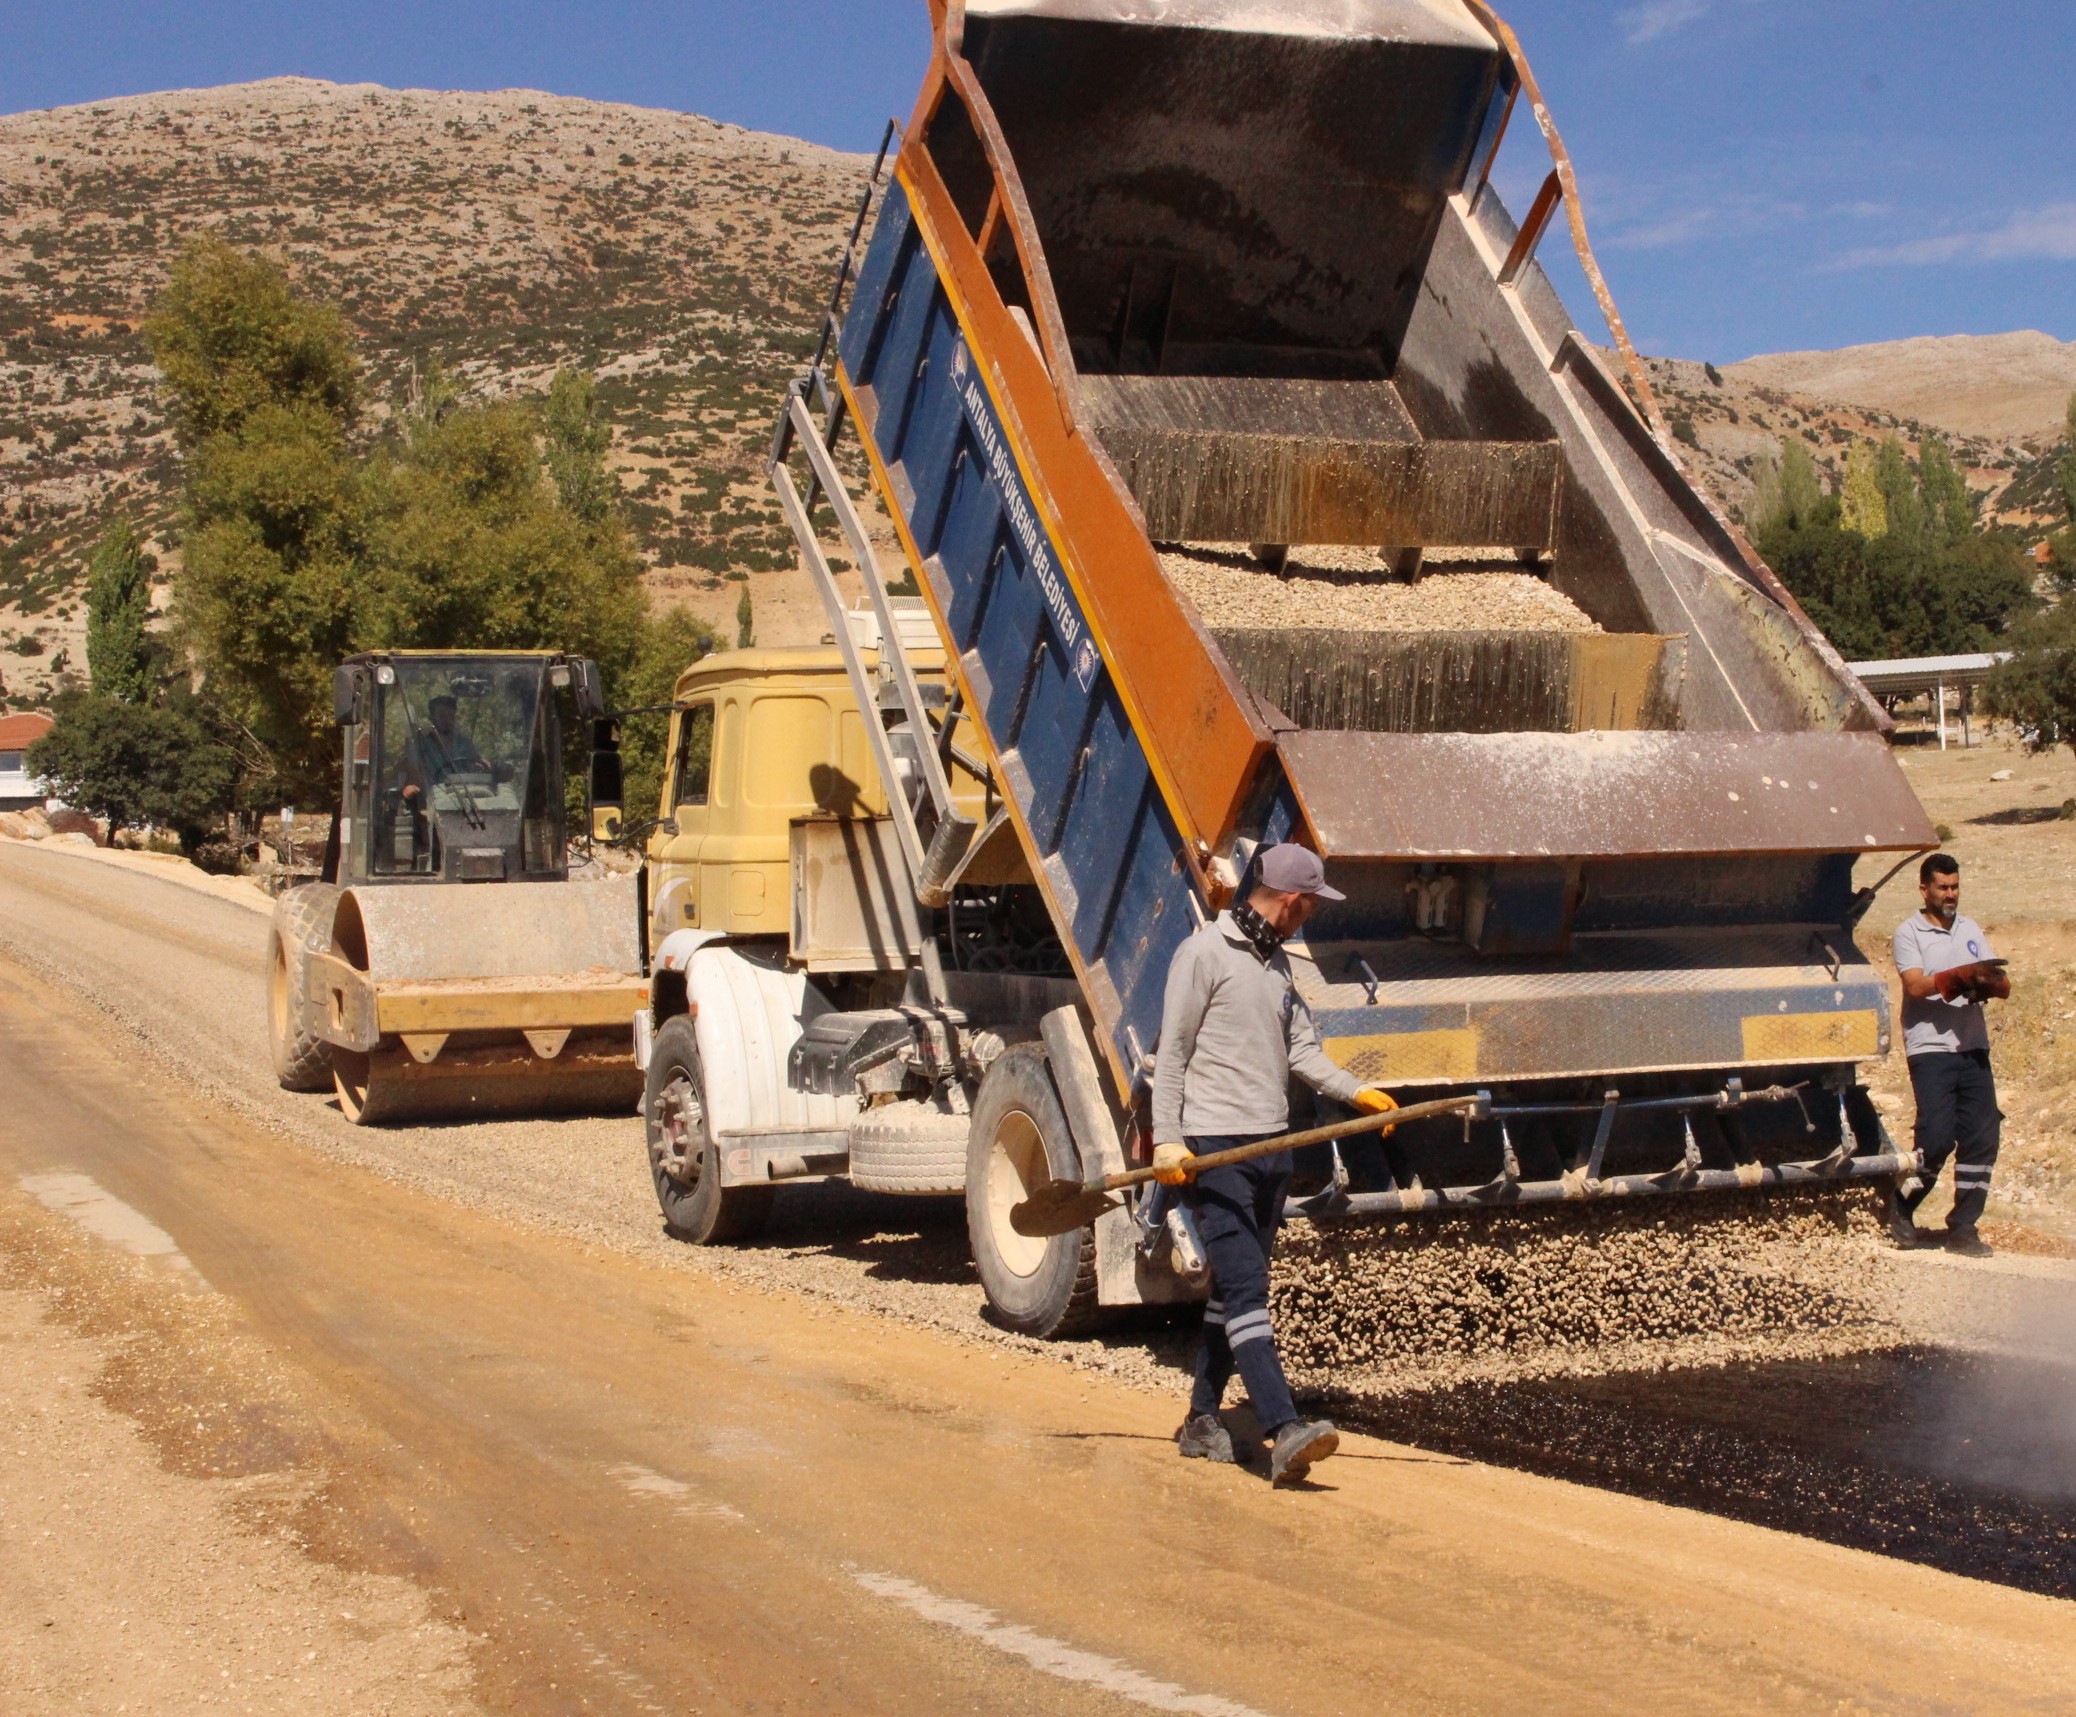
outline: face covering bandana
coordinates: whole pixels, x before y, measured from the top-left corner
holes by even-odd
[[[1236,926],[1255,948],[1265,961],[1281,947],[1285,937],[1277,931],[1247,902],[1235,902],[1229,911]]]

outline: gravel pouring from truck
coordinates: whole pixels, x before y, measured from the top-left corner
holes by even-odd
[[[823,599],[885,809],[881,991],[856,998],[799,963],[783,1101],[971,1110],[965,1194],[980,1273],[998,1313],[1022,1328],[1069,1328],[1095,1306],[1173,1290],[1158,1204],[1040,1244],[1012,1232],[1006,1213],[1039,1182],[1115,1171],[1138,1157],[1165,971],[1176,944],[1243,885],[1256,848],[1286,838],[1313,844],[1348,897],[1310,927],[1299,982],[1334,1059],[1403,1095],[1486,1092],[1480,1120],[1430,1122],[1330,1158],[1297,1211],[1319,1218],[1889,1176],[1913,1167],[1885,1136],[1854,1070],[1890,1048],[1886,990],[1854,943],[1856,857],[1930,847],[1934,833],[1885,746],[1885,720],[1776,578],[1686,476],[1587,249],[1568,160],[1512,33],[1477,0],[1372,0],[1299,12],[1217,0],[1157,11],[1121,0],[953,0],[933,6],[934,55],[862,248],[863,209],[815,362],[789,395],[772,445],[771,476]],[[1435,629],[1388,647],[1371,631],[1224,623],[1163,570],[1241,544],[1302,615],[1301,550],[1360,549],[1386,578],[1497,558],[1561,596],[1588,632]],[[853,433],[933,624],[941,669],[852,647],[817,518],[826,505],[889,638],[892,607],[831,447]],[[1618,373],[1572,324],[1533,255],[1560,206],[1623,359]],[[1488,179],[1494,151],[1523,102],[1552,150],[1546,191],[1517,225]],[[961,926],[984,914],[1050,929],[983,974],[960,962]],[[1030,956],[1066,972],[1062,1002],[990,1013],[971,978],[1037,979]],[[963,867],[1008,839],[1024,874],[983,888]],[[727,950],[713,939],[660,950],[662,972],[687,971]]]

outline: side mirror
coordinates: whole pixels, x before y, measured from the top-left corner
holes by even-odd
[[[341,726],[350,725],[359,720],[362,677],[361,670],[348,664],[335,668],[334,683],[334,723]]]
[[[601,674],[595,661],[573,657],[570,662],[572,692],[577,716],[582,720],[601,721],[607,713]]]
[[[622,828],[624,812],[624,770],[614,726],[609,720],[593,719],[593,748],[589,759],[588,782],[589,820],[593,840],[609,842],[618,839]]]

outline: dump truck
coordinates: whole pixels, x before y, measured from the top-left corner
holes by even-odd
[[[289,1090],[335,1090],[344,1114],[356,1123],[631,1109],[641,1092],[632,1019],[648,998],[640,960],[640,879],[569,880],[563,704],[579,723],[607,720],[599,673],[591,660],[557,653],[397,651],[355,655],[336,669],[334,713],[341,735],[341,787],[321,879],[278,896],[268,936],[269,1022],[276,1077]],[[591,789],[605,806],[618,799],[617,754],[609,744],[596,751]]]
[[[1157,1197],[1052,1239],[1018,1234],[1009,1214],[1039,1186],[1143,1163],[1165,974],[1176,945],[1242,890],[1264,843],[1308,843],[1346,898],[1313,917],[1295,965],[1330,1058],[1406,1100],[1475,1093],[1477,1108],[1323,1156],[1290,1214],[1338,1222],[1899,1177],[1917,1165],[1887,1138],[1856,1073],[1891,1046],[1886,987],[1855,945],[1857,860],[1929,848],[1933,830],[1887,748],[1885,718],[1771,570],[1689,477],[1588,247],[1570,163],[1516,37],[1480,0],[1349,0],[1306,8],[1235,0],[937,0],[932,60],[912,118],[876,166],[813,363],[786,396],[768,468],[832,624],[823,652],[713,659],[679,682],[664,836],[651,848],[650,1007],[637,1026],[650,1160],[666,1218],[701,1240],[751,1232],[778,1184],[839,1175],[893,1190],[964,1194],[977,1271],[995,1315],[1017,1329],[1061,1334],[1108,1306],[1197,1293]],[[1472,577],[1564,611],[1563,627],[1512,626],[1513,594],[1440,625],[1349,623]],[[931,626],[914,650],[835,448],[852,436]],[[1576,328],[1535,256],[1559,210],[1610,326],[1609,351]],[[1492,185],[1494,151],[1525,109],[1551,151],[1549,178],[1519,222]],[[877,632],[868,645],[843,611],[825,530],[861,571]]]

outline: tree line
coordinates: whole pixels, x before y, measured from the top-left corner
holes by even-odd
[[[1748,521],[1755,544],[1815,622],[1850,661],[1986,651],[1997,646],[2013,623],[2036,605],[2033,573],[2020,544],[2007,533],[1982,528],[1976,502],[1948,446],[1936,436],[1927,436],[1913,461],[1897,438],[1854,444],[1835,493],[1827,490],[1808,448],[1799,438],[1788,438],[1778,458],[1758,467]]]
[[[415,376],[405,397],[376,410],[356,345],[337,307],[304,297],[272,260],[203,238],[182,253],[144,326],[183,463],[180,552],[166,629],[150,626],[151,569],[128,519],[109,520],[88,574],[88,685],[56,699],[54,726],[29,759],[62,798],[119,826],[170,827],[192,852],[233,808],[333,804],[340,758],[330,708],[333,666],[357,651],[412,648],[566,650],[596,658],[616,707],[666,702],[680,670],[715,645],[711,628],[679,610],[651,610],[607,461],[612,432],[589,374],[562,369],[539,398],[471,403],[436,365]],[[624,744],[630,795],[656,795],[663,760],[661,723],[631,723]]]
[[[2066,743],[2076,750],[2076,600],[2076,506],[2076,394],[2072,394],[2067,413],[2067,443],[2056,474],[2065,523],[2050,539],[2049,577],[2056,601],[2016,623],[2005,643],[2013,654],[1985,683],[1985,700],[1992,713],[2011,719],[2030,748],[2038,752]]]

